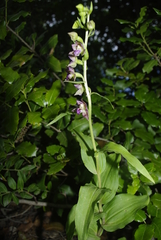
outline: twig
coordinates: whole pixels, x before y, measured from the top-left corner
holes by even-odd
[[[39,201],[37,202],[23,199],[19,199],[19,203],[22,204],[26,204],[34,206],[39,206],[46,207],[46,206],[58,208],[64,208],[62,209],[68,208],[72,208],[73,206],[74,205],[66,204],[67,205],[61,204],[55,204],[47,202],[39,202]]]

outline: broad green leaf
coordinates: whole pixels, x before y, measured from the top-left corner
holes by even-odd
[[[19,26],[16,27],[15,32],[18,34],[23,30],[26,24],[26,22],[21,22]]]
[[[7,50],[1,57],[1,60],[4,60],[8,58],[12,52],[12,49]]]
[[[136,157],[132,155],[122,146],[113,142],[111,142],[109,143],[103,148],[110,152],[113,152],[121,154],[128,162],[129,163],[135,168],[144,176],[150,180],[151,182],[155,183],[153,179],[150,175],[146,169]]]
[[[21,16],[25,17],[29,15],[30,15],[30,13],[25,11],[21,11],[9,17],[9,21],[17,21]]]
[[[18,171],[17,175],[18,175],[17,185],[17,189],[18,189],[22,191],[24,187],[24,181],[25,183],[24,178],[24,177],[21,171]]]
[[[11,189],[15,190],[16,188],[16,182],[12,177],[8,177],[7,179],[8,185]]]
[[[16,70],[15,72],[12,68],[8,67],[0,67],[0,74],[5,80],[6,81],[10,84],[11,84],[19,78],[20,78],[20,76]]]
[[[10,134],[14,134],[16,131],[18,126],[19,120],[19,108],[17,107],[12,106],[14,107],[10,108],[9,108],[5,115],[5,123],[4,125],[7,132],[10,132]]]
[[[104,224],[102,226],[106,231],[111,232],[118,230],[116,229],[121,229],[125,227],[128,223],[132,222],[135,218],[135,213],[136,215],[137,210],[141,209],[147,205],[148,205],[149,201],[149,197],[145,195],[146,196],[136,196],[129,194],[119,194],[114,197],[111,202],[108,203],[103,206],[103,213],[99,215],[102,216],[104,220],[103,219]]]
[[[58,36],[56,33],[54,36],[50,37],[49,41],[48,39],[48,44],[49,48],[53,48],[53,50],[56,46],[58,42]]]
[[[53,157],[46,153],[44,153],[43,156],[43,161],[46,163],[51,164],[49,163],[54,163],[56,161]]]
[[[28,121],[29,123],[34,124],[32,125],[38,124],[42,121],[41,114],[40,112],[29,112],[27,113]]]
[[[5,185],[1,182],[0,183],[0,191],[1,193],[6,192],[8,191]]]
[[[130,131],[126,133],[126,139],[124,145],[124,146],[128,151],[130,148],[130,147],[134,140],[134,138],[131,132]]]
[[[99,122],[93,124],[93,133],[96,138],[100,133],[101,133],[104,128],[104,124],[102,123],[97,123]]]
[[[161,194],[157,193],[155,193],[151,198],[151,200],[154,206],[160,209],[161,209]]]
[[[144,224],[140,224],[134,235],[134,239],[137,240],[149,240],[153,239],[154,229],[155,228],[151,225]]]
[[[51,69],[52,70],[55,72],[61,72],[62,71],[61,68],[61,64],[59,60],[53,56],[50,56],[47,62],[49,66]]]
[[[35,165],[28,165],[24,167],[21,169],[21,173],[22,171],[24,174],[25,171],[28,172],[35,168]]]
[[[7,34],[6,26],[5,21],[1,21],[0,26],[0,40],[4,40]]]
[[[33,192],[37,190],[38,188],[36,184],[34,183],[33,183],[29,185],[27,189],[28,192]]]
[[[60,119],[57,125],[57,128],[61,130],[66,129],[66,128],[69,124],[71,119],[71,115],[69,114],[67,114],[67,115]]]
[[[98,167],[97,165],[98,169],[98,170],[100,174],[105,170],[106,166],[106,157],[104,153],[104,152],[99,151],[95,153],[95,157],[98,163]]]
[[[75,135],[76,133],[76,138],[80,145],[81,150],[81,154],[82,160],[85,166],[88,170],[94,174],[97,174],[94,158],[94,154],[92,142],[90,137],[86,135],[82,134],[84,133],[74,131]]]
[[[135,24],[136,22],[136,27],[142,22],[146,13],[147,9],[146,5],[145,7],[142,7],[140,11],[140,17],[136,20]]]
[[[39,82],[39,81],[47,76],[48,70],[47,71],[43,71],[38,74],[37,76],[30,79],[26,86],[25,91],[27,93],[31,91],[33,86],[35,85],[35,83]]]
[[[44,107],[48,104],[47,103],[45,99],[46,88],[44,87],[40,87],[38,88],[34,88],[31,93],[28,94],[28,100],[30,100],[43,107]],[[32,111],[36,111],[34,110],[32,109]]]
[[[114,127],[119,128],[124,130],[128,130],[132,129],[132,126],[130,121],[126,121],[122,119],[120,120],[118,120],[114,122],[111,124],[113,128]]]
[[[67,240],[71,240],[74,234],[75,228],[75,213],[76,205],[74,205],[68,215],[66,226],[66,228]]]
[[[43,191],[47,190],[46,189],[46,184],[45,183],[46,177],[46,172],[44,175],[43,173],[40,179],[37,183],[36,186],[42,190]]]
[[[27,75],[25,75],[23,76],[16,81],[7,88],[6,93],[6,101],[9,101],[18,94],[19,94],[19,93],[24,86],[24,85],[26,82],[28,78]]]
[[[145,111],[144,112],[143,111],[141,115],[145,121],[150,125],[156,127],[160,126],[160,121],[158,117],[157,119],[157,115],[151,112]]]
[[[49,126],[58,121],[65,116],[71,114],[70,112],[67,112],[59,114],[56,118],[46,125]]]
[[[11,61],[7,64],[7,67],[9,67],[13,68],[17,66],[21,67],[34,56],[33,54],[29,55],[16,54],[12,57]]]
[[[145,130],[147,129],[142,128],[140,129],[136,129],[134,132],[135,136],[140,138],[144,141],[151,143],[149,144],[154,144],[154,141],[153,134],[147,131]]]
[[[134,25],[134,23],[126,20],[120,19],[115,19],[121,24],[129,24]]]
[[[3,196],[3,206],[5,207],[10,203],[12,198],[12,194],[10,193],[6,194]]]
[[[147,85],[142,85],[144,84],[140,85],[138,90],[136,90],[135,95],[136,99],[143,103],[145,103],[146,95],[148,94],[149,90]]]
[[[94,105],[92,109],[93,109],[93,115],[99,119],[104,123],[108,122],[107,121],[107,118],[102,112],[99,106]]]
[[[147,217],[145,211],[144,211],[140,209],[140,210],[137,211],[135,217],[135,221],[140,222],[145,222],[145,221]]]
[[[49,107],[45,108],[43,108],[42,112],[42,116],[45,120],[49,120],[53,118],[58,114],[60,110],[60,106],[59,105],[55,103],[55,104]]]
[[[18,205],[19,204],[19,200],[13,192],[12,191],[12,196],[13,202],[17,204]]]
[[[83,132],[89,128],[89,123],[87,119],[83,118],[79,119],[77,119],[73,120],[71,124],[68,128],[69,131],[71,131],[75,130],[79,132]]]
[[[144,66],[142,70],[144,74],[146,71],[146,73],[150,73],[153,69],[154,66],[158,66],[158,64],[157,60],[153,59],[144,64]]]
[[[37,148],[35,145],[30,143],[30,142],[25,141],[23,142],[19,145],[16,147],[16,152],[20,155],[28,157],[32,157],[36,156],[36,153],[38,149]]]
[[[159,240],[161,239],[161,222],[160,215],[159,217],[155,217],[152,221],[152,225],[154,228],[154,238],[158,239]]]
[[[50,166],[48,167],[50,167],[47,173],[49,175],[53,175],[57,173],[58,172],[63,169],[66,164],[67,163],[58,162],[56,163],[50,164]]]
[[[108,202],[112,200],[112,199],[115,195],[117,190],[118,190],[119,182],[118,165],[118,164],[121,159],[121,155],[111,154],[110,154],[106,156],[106,166],[104,171],[100,174],[101,180],[102,188],[109,189],[112,191],[106,191],[101,199],[101,201],[103,204]],[[97,176],[94,176],[94,180],[97,185],[98,183],[98,181]],[[104,150],[103,148],[102,150]]]
[[[61,82],[60,80],[56,80],[53,84],[51,88],[49,88],[51,89],[47,91],[45,99],[47,103],[48,106],[50,106],[54,103],[56,99],[59,95],[61,90]]]
[[[83,240],[88,239],[88,228],[92,219],[94,215],[94,209],[95,205],[101,197],[104,192],[102,189],[100,189],[93,185],[87,185],[80,188],[78,202],[76,206],[75,213],[75,222],[76,228],[78,235],[78,239]]]
[[[57,145],[51,145],[46,148],[48,153],[52,155],[55,155],[56,153],[60,153],[58,154],[63,153],[64,153],[65,149],[61,146]]]
[[[58,133],[56,138],[59,140],[60,145],[67,147],[68,145],[68,140],[67,136],[66,131],[62,131]]]

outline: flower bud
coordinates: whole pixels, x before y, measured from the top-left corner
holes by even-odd
[[[72,41],[75,42],[77,40],[78,36],[79,35],[75,32],[69,32],[68,35],[70,36]]]
[[[90,31],[95,29],[95,22],[92,20],[90,20],[87,24],[88,31],[89,29]]]

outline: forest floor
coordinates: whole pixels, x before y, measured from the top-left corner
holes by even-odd
[[[30,206],[26,204],[21,204],[17,205],[13,203],[10,203],[7,207],[3,208],[4,207],[1,207],[0,212],[0,239],[3,240],[59,240],[66,240],[65,227],[61,222],[57,221],[53,221],[53,216],[52,211],[42,211],[42,209],[33,207],[35,206]]]

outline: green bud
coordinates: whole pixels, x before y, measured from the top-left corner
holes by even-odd
[[[87,24],[87,29],[90,30],[90,31],[95,29],[95,22],[92,20],[90,20]]]
[[[84,6],[82,4],[78,4],[76,7],[80,13],[81,12],[84,11]]]
[[[69,32],[68,34],[71,38],[71,39],[74,43],[78,38],[78,34],[75,32]]]

